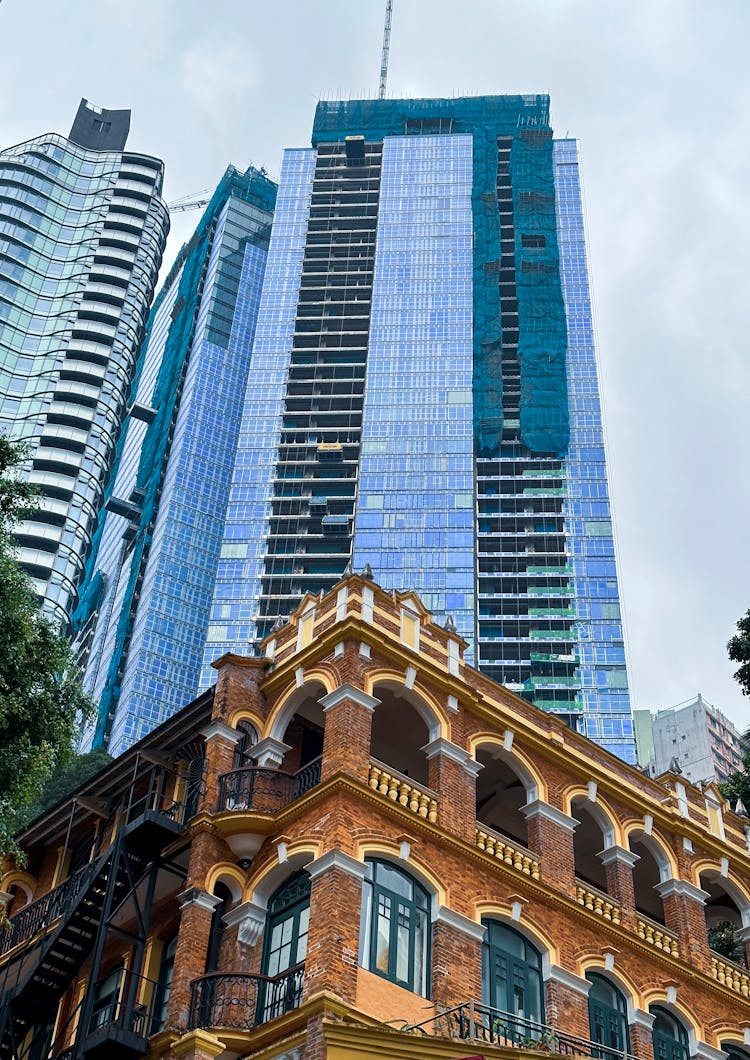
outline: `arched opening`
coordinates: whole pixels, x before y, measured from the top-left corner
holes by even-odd
[[[689,1060],[689,1040],[687,1031],[681,1022],[667,1009],[658,1005],[650,1005],[649,1012],[655,1017],[652,1029],[652,1039],[654,1055],[654,1060]]]
[[[316,761],[322,756],[324,732],[325,716],[319,700],[325,693],[324,687],[316,682],[298,690],[290,700],[288,706],[289,713],[293,710],[281,737],[282,741],[291,747],[285,754],[281,768],[286,772],[295,773]]]
[[[587,972],[586,977],[591,984],[588,997],[590,1036],[592,1041],[603,1047],[602,1052],[596,1055],[609,1056],[608,1049],[621,1053],[630,1051],[629,1029],[627,1018],[627,1001],[624,994],[609,980],[602,975],[594,972]]]
[[[311,883],[309,874],[303,869],[291,876],[274,892],[269,901],[263,943],[262,974],[269,977],[258,992],[258,1022],[264,1022],[297,1007],[301,999],[309,926]]]
[[[214,885],[214,895],[219,901],[213,909],[207,950],[205,972],[210,973],[218,971],[222,962],[222,956],[221,951],[225,928],[224,917],[233,905],[233,899],[231,891],[223,882],[219,881]]]
[[[512,765],[512,757],[497,746],[479,747],[476,754],[477,760],[483,767],[477,776],[476,817],[478,822],[483,824],[525,847],[528,845],[528,830],[526,820],[520,809],[529,801],[525,784]]]
[[[663,902],[657,888],[662,879],[662,870],[650,844],[646,838],[631,836],[629,840],[630,851],[639,857],[633,868],[633,881],[636,910],[643,915],[663,925],[665,921]]]
[[[606,833],[599,818],[590,807],[588,802],[583,796],[573,800],[571,806],[572,816],[578,821],[573,838],[575,874],[579,880],[607,894],[606,872],[599,855],[608,845]]]
[[[423,997],[429,997],[430,935],[430,896],[424,887],[410,874],[389,862],[378,859],[367,859],[362,894],[359,961],[362,967]]]
[[[240,734],[240,738],[235,746],[235,753],[234,768],[237,769],[251,765],[253,761],[251,752],[253,747],[258,741],[258,733],[254,725],[248,719],[241,719],[235,727]]]
[[[371,749],[372,757],[418,784],[426,785],[428,781],[428,763],[423,749],[431,740],[431,733],[425,718],[425,711],[419,709],[417,697],[412,697],[404,688],[385,683],[377,686],[373,693],[381,702],[375,707],[372,720]]]
[[[743,926],[743,916],[737,897],[731,893],[729,888],[715,870],[700,874],[700,887],[709,894],[704,906],[709,948],[720,956],[741,966],[746,966],[744,945],[736,935],[737,931]]]
[[[11,917],[15,915],[25,908],[31,901],[31,895],[25,886],[18,883],[14,883],[9,886],[7,893],[12,896],[5,908],[6,917]]]
[[[154,998],[152,1010],[151,1028],[150,1033],[156,1033],[164,1028],[166,1022],[168,1005],[172,982],[177,941],[176,933],[163,947],[160,959],[158,976],[154,991]]]
[[[750,1060],[750,1049],[746,1048],[735,1042],[721,1042],[720,1047],[727,1055],[730,1060]]]
[[[544,1019],[544,1008],[541,953],[520,933],[503,922],[487,918],[482,920],[486,931],[483,943],[483,1003],[508,1016],[503,1022],[503,1033],[497,1044],[518,1044],[521,1039],[534,1036],[532,1024],[542,1024]]]

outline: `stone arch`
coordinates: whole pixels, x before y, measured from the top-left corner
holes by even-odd
[[[206,876],[205,889],[211,894],[215,894],[216,884],[221,883],[227,887],[232,897],[232,901],[235,906],[242,900],[245,883],[245,876],[236,865],[227,862],[214,865]]]
[[[245,884],[244,899],[260,909],[266,909],[270,898],[283,882],[320,856],[321,843],[302,842],[290,844],[286,852],[283,862],[277,858],[270,860]]]
[[[412,875],[427,891],[431,896],[434,914],[437,905],[447,905],[449,892],[443,883],[430,867],[410,853],[406,859],[401,856],[402,847],[398,844],[383,840],[361,840],[356,844],[355,855],[356,859],[364,863],[368,856],[391,862],[401,870]]]
[[[660,987],[644,992],[643,999],[644,1007],[647,1011],[651,1005],[656,1005],[666,1010],[678,1020],[684,1027],[691,1041],[704,1040],[704,1030],[703,1026],[692,1010],[679,999],[669,1000],[667,992]]]
[[[368,673],[365,678],[365,692],[379,699],[377,688],[381,686],[408,702],[421,717],[428,730],[430,741],[439,738],[450,739],[450,722],[445,712],[431,692],[420,682],[416,679],[411,689],[405,686],[405,673],[388,669],[378,669]]]
[[[473,758],[477,759],[477,752],[482,748],[490,747],[497,748],[498,757],[505,761],[516,774],[522,782],[526,791],[527,802],[532,802],[538,799],[547,802],[548,792],[546,780],[527,754],[513,743],[510,750],[506,750],[504,738],[495,733],[486,732],[477,734],[471,737],[469,743],[469,749]]]
[[[473,917],[480,925],[483,918],[495,919],[505,924],[522,935],[539,950],[542,956],[543,979],[548,980],[551,967],[560,963],[559,947],[552,938],[533,918],[528,916],[526,911],[527,907],[523,906],[520,917],[515,917],[513,907],[489,901],[479,901],[474,903],[474,912]]]
[[[578,959],[578,966],[577,973],[581,978],[585,978],[587,972],[595,973],[608,980],[614,986],[624,994],[627,1004],[629,1019],[632,1023],[632,1013],[635,1008],[644,1008],[644,999],[635,982],[625,973],[620,969],[608,968],[605,958],[600,954],[588,954]]]
[[[333,690],[327,674],[321,670],[305,672],[304,680],[301,685],[293,684],[287,687],[278,698],[262,730],[262,738],[269,738],[282,741],[289,724],[300,705],[307,699],[313,699],[317,703],[322,697]]]

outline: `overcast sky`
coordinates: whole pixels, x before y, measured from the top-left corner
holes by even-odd
[[[738,0],[395,0],[388,94],[446,96],[457,94],[550,92],[555,132],[580,139],[600,366],[634,707],[654,709],[675,704],[700,692],[743,728],[750,725],[750,702],[733,682],[725,646],[738,617],[750,607],[750,363],[748,333],[750,250],[750,1]],[[0,3],[0,147],[49,131],[67,133],[81,96],[103,107],[133,109],[129,147],[163,157],[166,163],[165,196],[169,202],[216,185],[227,163],[263,165],[276,177],[283,147],[308,145],[316,100],[376,93],[385,0],[5,0]],[[196,213],[176,214],[166,260],[171,260],[198,220]]]

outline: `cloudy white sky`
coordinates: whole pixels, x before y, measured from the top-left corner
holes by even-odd
[[[550,92],[555,131],[581,141],[595,312],[634,706],[667,707],[701,692],[742,727],[750,726],[750,704],[734,683],[724,647],[738,617],[750,606],[750,361],[748,336],[750,235],[750,2],[737,0],[394,0],[389,95]],[[0,3],[0,145],[6,146],[50,130],[67,133],[81,96],[108,108],[132,107],[130,147],[164,157],[168,202],[215,185],[228,162],[262,165],[277,176],[283,147],[307,145],[316,99],[372,94],[377,90],[384,0],[5,0]],[[199,218],[192,213],[176,215],[168,253],[170,261]]]

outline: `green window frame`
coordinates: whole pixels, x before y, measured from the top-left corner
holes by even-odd
[[[525,1020],[538,1024],[544,1023],[544,997],[541,953],[521,934],[502,922],[486,918],[483,922],[485,930],[482,950],[483,958],[483,1003],[489,1007],[519,1018],[518,1025],[506,1027],[512,1039],[515,1035],[525,1038],[530,1032],[522,1026]]]
[[[592,1055],[609,1060],[617,1053],[630,1052],[630,1042],[626,998],[618,988],[602,975],[588,971],[585,976],[591,984],[588,997],[589,1022],[591,1040],[600,1046]]]
[[[655,1017],[652,1029],[652,1038],[654,1054],[654,1060],[689,1060],[690,1056],[688,1034],[681,1022],[666,1009],[657,1005],[651,1005],[648,1010]]]
[[[369,858],[366,862],[366,875],[363,882],[360,939],[360,966],[422,997],[429,998],[429,978],[431,942],[430,921],[430,897],[427,891],[409,874],[389,862]]]
[[[258,1022],[265,1022],[297,1007],[301,997],[309,927],[311,880],[306,870],[301,870],[282,884],[272,896],[269,902],[264,934],[261,973],[272,979],[279,977],[278,982],[261,982],[258,993]]]

